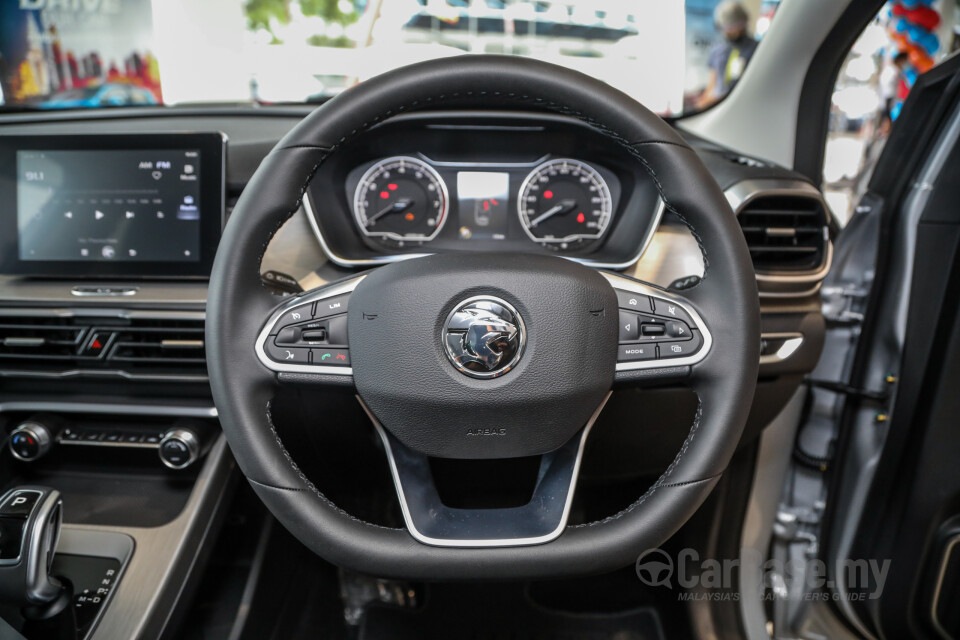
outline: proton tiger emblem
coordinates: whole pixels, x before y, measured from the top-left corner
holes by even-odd
[[[524,323],[515,308],[503,300],[495,297],[479,296],[462,301],[449,315],[445,324],[443,339],[447,355],[456,368],[468,376],[485,379],[498,377],[510,371],[520,359],[525,342],[525,332]]]

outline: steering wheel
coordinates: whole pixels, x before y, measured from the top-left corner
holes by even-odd
[[[206,338],[210,382],[223,429],[242,472],[276,518],[310,549],[337,565],[376,575],[419,579],[544,577],[599,572],[632,564],[640,553],[663,542],[691,516],[719,480],[737,445],[755,391],[759,352],[759,306],[754,272],[742,234],[723,193],[694,152],[665,122],[626,95],[591,77],[543,62],[503,56],[466,56],[411,65],[370,79],[323,104],[280,141],[255,172],[226,225],[209,286]],[[706,274],[682,295],[558,257],[538,254],[446,253],[394,263],[280,302],[260,283],[260,262],[271,236],[299,208],[310,178],[329,157],[364,132],[398,113],[441,106],[538,108],[585,120],[640,162],[654,181],[665,207],[688,225],[703,253]],[[388,528],[362,521],[331,502],[300,470],[271,423],[270,402],[280,385],[308,382],[352,386],[382,438],[407,527]],[[697,394],[700,408],[679,453],[658,480],[629,507],[600,521],[568,527],[567,520],[585,440],[614,383],[660,384],[681,379]],[[444,506],[430,473],[429,458],[496,459],[542,455],[532,502],[511,508],[463,509]],[[660,327],[668,336],[622,336],[621,318]],[[339,348],[284,349],[291,333]]]

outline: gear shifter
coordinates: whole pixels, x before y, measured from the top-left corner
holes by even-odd
[[[60,532],[62,507],[59,491],[39,486],[22,486],[7,491],[0,499],[0,602],[23,606],[23,616],[29,620],[51,620],[62,612],[71,599],[69,584],[51,576],[50,571]]]

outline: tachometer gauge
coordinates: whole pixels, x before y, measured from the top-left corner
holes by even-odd
[[[354,215],[361,232],[367,236],[390,242],[398,246],[427,242],[435,238],[446,222],[449,206],[448,192],[444,183],[435,170],[425,162],[416,158],[399,156],[385,159],[371,166],[362,176],[356,189],[354,199]]]
[[[612,199],[609,187],[598,171],[582,161],[570,159],[553,159],[538,166],[526,177],[521,186],[518,204],[520,220],[527,235],[534,241],[554,249],[575,249],[586,243],[600,238],[608,227],[612,214]]]

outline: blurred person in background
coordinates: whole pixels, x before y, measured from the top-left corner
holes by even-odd
[[[705,108],[718,101],[728,93],[743,74],[758,45],[757,41],[748,34],[749,14],[739,0],[725,0],[716,7],[714,14],[714,22],[722,37],[712,48],[708,59],[709,75],[707,84],[698,102],[699,108]]]
[[[908,91],[908,87],[904,73],[909,58],[907,53],[902,51],[897,53],[889,64],[885,64],[880,74],[879,81],[879,88],[881,95],[881,111],[880,118],[882,133],[886,135],[892,122],[896,118],[905,95]]]

